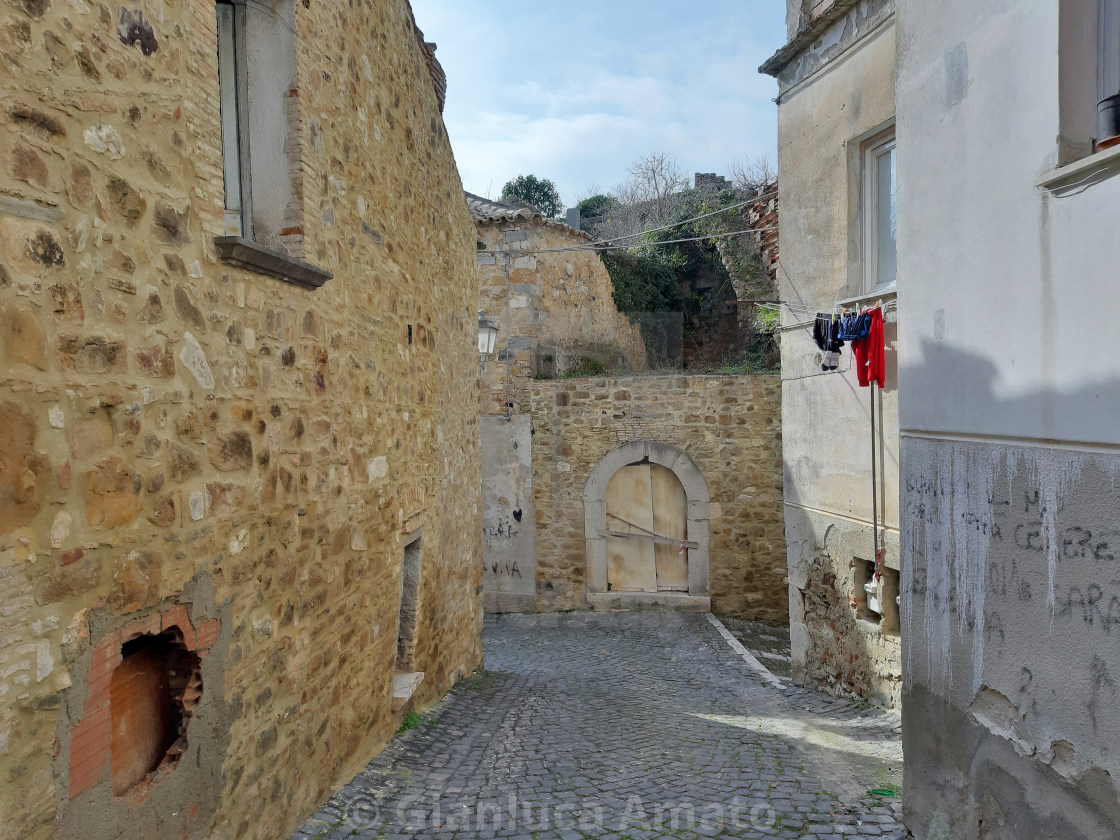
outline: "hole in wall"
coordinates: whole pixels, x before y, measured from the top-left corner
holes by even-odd
[[[413,342],[413,327],[411,324],[407,326],[407,341],[410,346]]]
[[[198,655],[186,648],[177,626],[158,634],[142,634],[126,641],[121,646],[121,660],[110,677],[110,759],[113,794],[120,797],[150,778],[157,771],[174,765],[185,750],[187,726],[202,694],[201,664]]]
[[[857,557],[852,559],[852,592],[851,603],[855,610],[858,618],[878,624],[882,618],[879,593],[877,583],[874,578],[875,566],[874,562]]]

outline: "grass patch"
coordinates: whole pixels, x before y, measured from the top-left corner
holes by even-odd
[[[413,712],[407,712],[403,717],[397,733],[399,735],[412,729],[418,726],[424,720],[420,714]]]

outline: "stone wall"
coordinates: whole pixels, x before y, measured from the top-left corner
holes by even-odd
[[[211,239],[224,231],[214,3],[190,1],[123,8],[29,1],[9,8],[0,36],[6,84],[0,107],[0,577],[0,834],[6,837],[282,837],[385,743],[398,724],[390,709],[401,582],[402,536],[423,530],[416,668],[427,673],[413,702],[427,704],[480,662],[479,458],[475,342],[474,232],[408,4],[378,0],[364,5],[296,4],[298,85],[289,92],[303,228],[292,232],[307,259],[335,275],[316,291],[219,263]],[[189,721],[183,755],[121,798],[113,795],[110,773],[116,666],[135,635],[163,636],[198,667],[181,690]]]
[[[506,414],[508,400],[510,413],[527,412],[529,387],[536,376],[553,377],[579,365],[584,358],[596,358],[608,368],[641,371],[645,365],[645,352],[640,331],[614,306],[612,281],[596,251],[539,252],[588,244],[588,236],[565,225],[536,217],[480,222],[476,225],[481,249],[476,261],[479,278],[479,309],[485,309],[499,328],[495,357],[486,364],[482,385],[481,408],[483,414]]]
[[[709,528],[710,590],[713,611],[753,619],[784,620],[788,615],[781,475],[781,382],[777,377],[652,376],[581,379],[532,383],[533,449],[533,484],[536,518],[537,608],[548,610],[586,607],[586,557],[584,533],[584,492],[591,470],[613,449],[628,441],[647,440],[670,445],[688,454],[703,476],[710,496]]]

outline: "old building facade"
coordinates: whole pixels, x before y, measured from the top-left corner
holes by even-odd
[[[0,611],[0,832],[6,837],[276,837],[293,827],[393,735],[407,692],[413,704],[428,704],[481,662],[479,457],[473,227],[440,114],[442,75],[405,2],[378,0],[363,5],[189,1],[121,6],[37,2],[10,5],[0,26],[4,86],[0,114]]]
[[[1113,270],[1120,253],[1112,228],[1120,198],[1119,128],[1108,114],[1120,91],[1120,6],[1113,2],[951,0],[936,6],[902,1],[898,7],[899,281],[908,327],[899,340],[903,597],[905,800],[908,822],[918,837],[1103,840],[1120,834],[1120,713],[1120,664],[1116,518],[1120,503],[1120,395],[1115,364],[1094,350],[1095,337],[1109,333],[1120,298]]]
[[[527,390],[534,377],[552,378],[593,365],[600,369],[635,373],[645,369],[646,357],[641,332],[614,304],[612,280],[597,252],[585,249],[594,237],[557,219],[549,219],[534,211],[466,193],[466,198],[476,225],[479,306],[499,328],[495,360],[482,368],[482,414],[522,413],[527,403]]]
[[[781,209],[781,259],[776,278],[780,296],[786,525],[793,666],[795,681],[896,706],[901,694],[901,650],[897,604],[899,573],[897,370],[895,344],[899,330],[894,276],[872,272],[872,256],[865,233],[877,220],[871,179],[877,152],[894,147],[895,11],[890,1],[811,3],[789,0],[789,42],[761,68],[779,79],[779,198]],[[837,371],[822,371],[822,356],[812,336],[816,312],[834,313],[880,302],[885,305],[886,376],[883,386],[860,387],[850,348],[844,348]],[[876,580],[876,548],[880,552],[881,576]],[[869,605],[866,583],[876,590]]]
[[[781,274],[791,300],[807,264],[798,261],[798,240],[838,231],[817,259],[840,261],[857,244],[868,244],[863,174],[828,158],[832,144],[819,126],[845,124],[843,144],[871,142],[863,166],[885,151],[891,123],[897,132],[896,192],[897,284],[903,315],[896,335],[897,427],[884,409],[884,431],[897,428],[898,446],[876,447],[899,464],[898,486],[884,493],[897,507],[899,534],[887,543],[900,563],[901,697],[905,758],[904,814],[920,840],[1025,840],[1043,837],[1105,840],[1120,831],[1120,769],[1114,747],[1120,734],[1116,680],[1120,659],[1113,634],[1120,612],[1114,558],[1120,443],[1114,420],[1120,403],[1114,364],[1090,344],[1109,332],[1119,295],[1111,273],[1118,245],[1108,232],[1119,201],[1120,6],[1112,0],[1070,3],[1047,0],[884,4],[834,2],[790,5],[791,43],[763,68],[778,75],[781,95],[783,242]],[[786,173],[809,172],[823,163],[849,183],[847,225],[842,202],[820,213],[816,186],[791,184]],[[815,486],[800,471],[805,422],[786,410],[787,496]],[[828,445],[817,462],[826,479],[850,483],[853,474]],[[844,608],[833,579],[812,580],[802,600],[831,599],[834,612]],[[832,628],[793,623],[808,649],[833,642]],[[789,516],[791,590],[805,550],[796,547],[797,527]],[[813,90],[831,95],[811,103],[822,118],[811,117],[796,104]],[[794,118],[818,126],[803,144],[790,129]]]

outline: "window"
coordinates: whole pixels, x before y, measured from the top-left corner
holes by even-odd
[[[310,287],[320,287],[331,274],[302,262],[303,226],[301,146],[296,58],[295,0],[219,0],[216,4],[217,49],[224,195],[224,235],[214,240],[223,261]]]
[[[893,128],[866,142],[863,147],[862,161],[861,210],[862,217],[864,292],[872,292],[893,286],[897,275],[897,201],[896,178],[896,146]]]
[[[1080,0],[1080,2],[1062,2],[1059,6],[1059,130],[1057,164],[1061,167],[1079,161],[1105,149],[1120,145],[1120,0]]]
[[[1097,48],[1097,149],[1103,149],[1120,145],[1120,0],[1098,0]]]
[[[397,672],[408,672],[412,670],[416,641],[416,632],[418,623],[420,568],[422,537],[417,537],[405,546],[402,564],[401,593],[399,617],[396,668]]]

